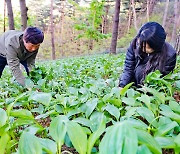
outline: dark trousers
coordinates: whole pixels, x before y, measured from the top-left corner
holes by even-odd
[[[0,56],[0,78],[2,75],[2,73],[6,65],[7,65],[7,61],[5,57]],[[28,76],[29,76],[29,70],[27,64],[27,62],[25,61],[20,61],[20,62],[24,67],[26,71]]]

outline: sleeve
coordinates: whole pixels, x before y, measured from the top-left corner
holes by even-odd
[[[165,75],[169,74],[172,70],[173,72],[174,67],[175,69],[176,61],[176,53],[173,54],[169,57],[167,59],[165,65],[165,71],[161,74]]]
[[[27,60],[27,64],[30,72],[34,66],[35,68],[35,61],[38,51],[37,51],[35,52],[34,53],[34,54],[30,56]]]
[[[128,83],[132,82],[132,80],[134,77],[134,71],[136,62],[135,58],[135,54],[132,48],[132,46],[131,44],[127,51],[126,56],[124,67],[123,72],[119,80],[119,87],[123,87],[127,85]]]
[[[20,68],[20,64],[19,59],[17,56],[17,54],[14,48],[10,45],[8,45],[6,49],[7,50],[7,54],[6,56],[8,65],[9,65],[10,70],[11,70],[13,75],[17,81],[20,85],[25,86],[25,77],[24,77]]]

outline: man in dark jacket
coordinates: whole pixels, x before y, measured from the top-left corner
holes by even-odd
[[[8,64],[10,69],[11,70],[13,75],[19,84],[23,86],[25,85],[25,77],[24,77],[20,68],[20,63],[24,66],[27,73],[28,75],[35,63],[35,59],[39,48],[44,39],[44,35],[42,31],[39,28],[35,27],[29,27],[23,32],[14,30],[10,30],[4,33],[3,34],[0,38],[0,78],[6,65]]]
[[[144,25],[143,25],[139,31],[139,32],[132,42],[129,48],[128,49],[126,56],[123,73],[119,81],[119,87],[123,87],[127,85],[128,83],[133,82],[134,82],[136,86],[137,86],[143,83],[143,81],[148,74],[149,73],[158,70],[164,75],[162,76],[166,75],[171,72],[174,68],[176,64],[176,52],[173,48],[169,43],[165,42],[166,37],[166,33],[161,25],[155,22],[149,22]]]

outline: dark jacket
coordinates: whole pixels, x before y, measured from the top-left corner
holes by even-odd
[[[23,32],[14,30],[10,30],[1,35],[0,38],[0,56],[5,57],[7,60],[8,65],[17,81],[22,85],[25,85],[25,77],[24,77],[20,68],[20,61],[26,61],[28,66],[28,68],[30,71],[35,64],[35,59],[38,52],[38,50],[33,52],[29,52],[25,49],[24,44],[22,40]]]
[[[133,45],[131,44],[127,51],[126,56],[123,73],[122,74],[119,81],[119,87],[123,87],[127,85],[128,83],[133,82],[134,82],[136,86],[141,83],[140,81],[142,80],[143,76],[143,71],[149,59],[152,55],[151,54],[147,54],[145,53],[143,57],[135,53],[137,53],[135,50],[137,49],[133,49]],[[164,63],[165,61],[165,67],[163,72],[160,72],[164,75],[166,75],[171,72],[174,68],[176,64],[176,52],[170,44],[166,42],[165,45],[166,50],[164,50],[168,53],[166,53],[166,57]]]

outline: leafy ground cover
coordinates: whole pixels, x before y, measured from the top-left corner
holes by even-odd
[[[148,154],[173,153],[178,154],[180,151],[180,107],[179,103],[180,93],[180,59],[178,56],[178,61],[174,73],[160,79],[161,74],[157,71],[152,73],[147,76],[144,86],[137,88],[133,87],[132,83],[128,84],[120,93],[118,86],[118,79],[123,69],[124,57],[123,53],[115,56],[103,55],[65,59],[57,61],[43,62],[39,62],[37,67],[31,72],[30,77],[26,81],[26,88],[20,87],[12,78],[9,69],[6,69],[0,81],[0,153],[32,154],[35,153],[39,154],[44,153],[54,154],[55,153],[73,153],[88,154],[92,153],[109,154],[123,153],[126,154]]]

